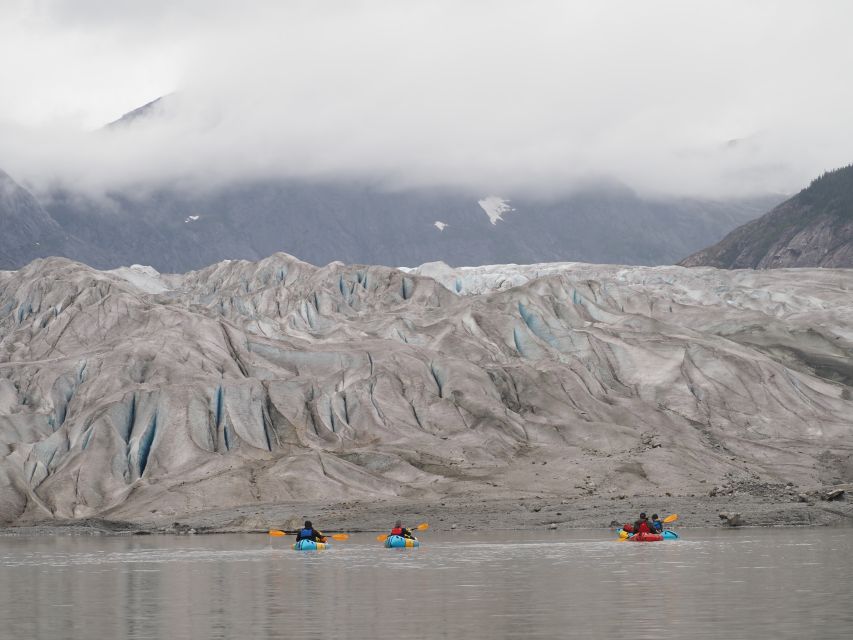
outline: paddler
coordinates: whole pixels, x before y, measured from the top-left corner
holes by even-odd
[[[409,539],[415,539],[410,530],[402,526],[402,520],[397,520],[394,527],[391,531],[390,535],[395,536],[400,536]]]
[[[653,526],[649,520],[645,512],[641,512],[638,520],[634,522],[633,529],[633,534],[648,533],[654,533]]]
[[[658,514],[653,514],[652,516],[651,525],[654,533],[659,533],[659,534],[663,532],[663,522],[659,518]]]
[[[298,531],[296,541],[297,543],[302,540],[309,540],[322,543],[326,542],[326,536],[321,532],[313,528],[312,522],[310,520],[306,520],[302,529]]]

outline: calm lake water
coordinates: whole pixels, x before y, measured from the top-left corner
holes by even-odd
[[[728,640],[772,638],[823,639],[853,637],[853,528],[837,529],[733,530],[683,530],[680,541],[654,544],[620,543],[607,531],[422,534],[423,547],[416,550],[385,550],[369,535],[356,535],[324,552],[294,552],[284,540],[259,535],[35,538],[0,537],[0,638],[100,639],[335,638],[393,639],[436,638],[499,640],[505,638],[674,638]]]

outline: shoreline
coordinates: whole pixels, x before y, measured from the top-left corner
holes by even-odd
[[[327,532],[384,533],[398,517],[411,527],[427,521],[432,531],[479,530],[525,531],[579,529],[617,529],[622,523],[635,519],[640,511],[660,514],[661,518],[678,513],[678,520],[668,527],[673,529],[706,528],[837,526],[853,525],[853,502],[842,495],[832,500],[769,499],[746,495],[717,497],[663,497],[641,496],[611,499],[597,497],[500,499],[474,499],[446,498],[437,502],[397,500],[354,500],[337,503],[295,502],[240,506],[148,520],[111,520],[105,516],[75,520],[29,522],[0,528],[0,536],[121,535],[265,533],[270,529],[292,530],[299,527],[304,519],[311,519],[319,529]]]

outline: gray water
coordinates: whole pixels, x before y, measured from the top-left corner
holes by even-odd
[[[423,547],[416,550],[385,550],[369,535],[356,535],[324,552],[294,552],[284,539],[255,535],[102,538],[80,537],[0,538],[0,638],[100,639],[267,638],[356,638],[375,639],[438,638],[499,640],[505,638],[678,638],[728,640],[752,638],[853,638],[853,528],[778,530],[682,530],[682,540],[655,544],[619,543],[610,532],[422,534]]]

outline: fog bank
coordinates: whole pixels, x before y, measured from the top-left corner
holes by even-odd
[[[853,10],[847,3],[720,2],[705,6],[666,3],[613,2],[589,7],[561,3],[407,3],[381,2],[272,3],[150,2],[138,7],[95,0],[78,2],[12,0],[0,8],[0,54],[7,62],[0,70],[0,166],[22,181],[41,186],[59,181],[92,191],[166,182],[199,186],[255,178],[357,179],[393,188],[441,185],[492,193],[565,191],[590,180],[615,179],[646,193],[715,196],[796,191],[822,170],[849,163],[853,140],[849,119],[853,84],[844,81],[853,62],[853,50],[846,32]],[[104,124],[163,94],[168,97],[131,125],[102,130]]]

